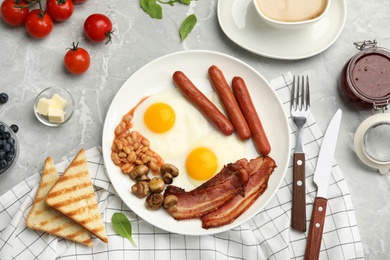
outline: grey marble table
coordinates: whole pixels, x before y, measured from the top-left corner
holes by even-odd
[[[306,74],[311,76],[312,98],[312,111],[322,131],[326,127],[337,106],[344,111],[337,151],[335,156],[349,187],[362,240],[366,259],[390,259],[390,174],[382,175],[361,163],[354,151],[353,144],[354,134],[359,124],[371,113],[356,110],[343,103],[338,92],[338,82],[343,65],[357,52],[352,42],[376,38],[380,46],[390,48],[390,4],[388,0],[369,1],[361,0],[347,1],[347,21],[340,36],[331,47],[319,54],[306,59],[289,61],[267,58],[252,53],[238,46],[225,35],[219,26],[217,14],[217,0],[203,1],[193,1],[190,6],[176,5],[163,7],[165,17],[161,20],[155,20],[146,15],[140,7],[138,0],[89,0],[84,4],[76,6],[74,13],[69,21],[55,24],[52,34],[48,38],[37,40],[28,37],[23,27],[13,29],[0,22],[0,92],[6,92],[10,97],[8,103],[0,107],[0,119],[9,124],[17,124],[20,129],[17,134],[22,147],[19,159],[13,171],[0,179],[0,196],[22,180],[41,170],[44,159],[49,155],[59,160],[72,156],[82,147],[87,149],[101,144],[103,126],[106,113],[112,99],[123,83],[136,71],[148,62],[169,53],[185,50],[202,49],[222,52],[240,59],[250,65],[269,80],[275,78],[288,71],[294,74]],[[64,86],[71,90],[76,99],[77,109],[71,121],[59,128],[50,128],[41,124],[33,115],[33,99],[42,88],[55,85]],[[82,25],[87,16],[96,12],[104,13],[113,19],[115,35],[111,44],[94,44],[83,38]],[[91,66],[85,74],[78,76],[71,75],[65,71],[62,60],[66,50],[74,41],[79,41],[81,46],[89,50],[92,61]],[[178,33],[181,22],[188,13],[195,13],[199,19],[197,25],[185,41],[181,42]]]

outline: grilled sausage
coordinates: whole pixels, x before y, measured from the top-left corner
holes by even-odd
[[[208,71],[210,80],[212,85],[214,89],[218,95],[221,102],[227,113],[228,117],[233,125],[237,134],[240,139],[246,140],[251,137],[251,133],[250,129],[234,96],[232,91],[229,86],[224,76],[222,71],[216,66],[211,66]]]
[[[225,135],[231,135],[234,131],[234,127],[232,124],[219,110],[188,78],[184,73],[180,71],[176,71],[173,75],[173,80],[176,85],[182,94],[203,113],[206,118],[221,132]]]
[[[262,124],[258,115],[246,86],[245,81],[240,77],[234,77],[232,81],[232,86],[233,92],[248,124],[252,134],[252,139],[258,152],[263,155],[267,155],[270,153],[271,149],[268,139],[264,130]]]

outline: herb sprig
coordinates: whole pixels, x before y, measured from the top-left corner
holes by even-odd
[[[176,3],[180,3],[182,4],[189,5],[191,0],[170,0],[166,1],[160,0],[140,0],[140,3],[141,7],[151,18],[156,19],[162,19],[163,17],[163,11],[161,5],[162,4],[167,4],[172,6]],[[196,18],[195,14],[190,14],[182,23],[179,32],[181,40],[182,42],[185,39],[195,26],[197,22],[197,18]]]
[[[114,229],[117,233],[123,237],[128,239],[133,245],[133,246],[137,247],[137,246],[132,237],[132,227],[130,222],[126,216],[122,213],[117,212],[115,213],[114,213],[111,219],[112,224]]]

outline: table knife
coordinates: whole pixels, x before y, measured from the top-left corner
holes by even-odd
[[[307,240],[304,260],[314,260],[319,258],[321,244],[326,213],[327,203],[328,189],[334,157],[338,134],[342,115],[342,111],[338,109],[330,122],[323,139],[318,158],[316,169],[314,173],[313,181],[317,186],[317,195],[314,202],[311,218]]]

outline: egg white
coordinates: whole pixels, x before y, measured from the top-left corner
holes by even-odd
[[[212,125],[208,121],[200,111],[185,98],[176,88],[154,94],[146,99],[135,109],[133,117],[133,129],[139,132],[150,141],[151,149],[158,153],[166,163],[173,163],[179,170],[179,176],[175,178],[173,184],[186,190],[191,190],[205,181],[198,181],[193,179],[187,174],[185,164],[187,155],[194,149],[198,147],[207,147],[215,153],[218,159],[218,164],[217,173],[227,164],[246,157],[246,147],[245,142],[239,140],[235,134],[228,136],[223,135]],[[174,126],[168,131],[164,133],[154,133],[144,124],[144,113],[151,104],[162,102],[170,105],[174,111],[176,118]],[[206,93],[212,99],[212,93]],[[218,102],[214,98],[212,102]],[[221,104],[216,104],[219,108]]]

